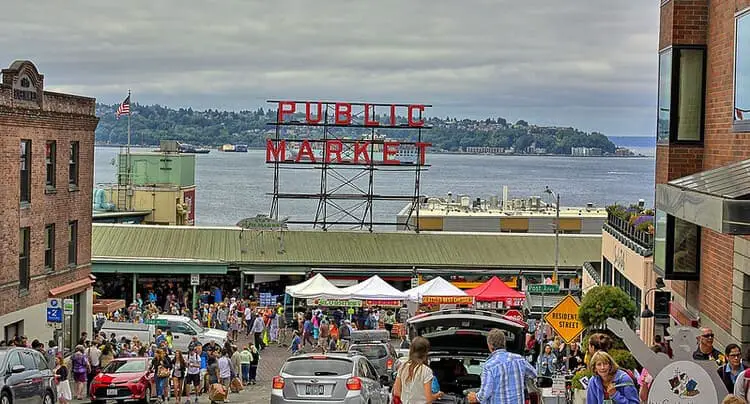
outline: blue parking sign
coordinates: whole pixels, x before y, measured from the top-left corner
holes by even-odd
[[[62,323],[63,319],[63,313],[62,308],[58,307],[56,308],[52,308],[48,307],[47,310],[47,322],[54,323]]]

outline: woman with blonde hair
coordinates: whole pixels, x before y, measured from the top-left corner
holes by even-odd
[[[72,400],[72,394],[68,378],[69,374],[68,370],[64,363],[64,360],[62,356],[55,356],[55,362],[56,366],[54,370],[55,372],[55,378],[58,401],[62,404],[66,404]]]
[[[587,391],[587,404],[601,404],[605,403],[620,404],[639,404],[640,401],[638,392],[632,379],[625,371],[621,370],[610,355],[603,351],[598,351],[593,354],[590,361],[590,369],[594,374],[591,379]]]
[[[394,397],[394,403],[401,402],[405,404],[431,404],[434,400],[438,400],[443,396],[443,392],[432,393],[432,382],[434,375],[427,363],[427,357],[430,347],[429,341],[422,337],[415,337],[410,344],[408,360],[405,364],[401,365],[396,379],[393,391]]]

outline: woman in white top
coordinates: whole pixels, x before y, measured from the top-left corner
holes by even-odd
[[[394,397],[399,397],[404,404],[431,404],[434,400],[438,400],[443,396],[443,392],[432,393],[432,386],[433,372],[427,364],[427,357],[430,347],[429,341],[422,337],[415,337],[411,343],[409,351],[409,360],[399,368],[398,375],[394,387]]]

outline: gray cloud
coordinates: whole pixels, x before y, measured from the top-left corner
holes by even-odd
[[[564,2],[549,0],[382,0],[375,2],[348,0],[305,1],[299,0],[176,0],[109,2],[94,0],[72,0],[56,6],[47,2],[15,1],[5,5],[0,21],[6,26],[0,44],[8,57],[32,59],[46,77],[47,88],[93,96],[106,103],[119,102],[131,88],[136,102],[207,108],[255,109],[269,98],[291,98],[422,102],[433,103],[432,115],[480,118],[500,116],[547,124],[569,125],[614,135],[627,134],[650,135],[654,132],[657,68],[658,7],[649,0],[615,1],[579,0]]]

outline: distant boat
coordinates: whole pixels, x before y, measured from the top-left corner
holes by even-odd
[[[209,148],[197,147],[193,145],[184,143],[185,144],[181,143],[179,145],[179,149],[180,153],[206,154],[210,152]]]
[[[225,144],[219,147],[219,151],[228,152],[248,152],[248,146],[244,144],[235,144],[237,145],[229,144]]]

